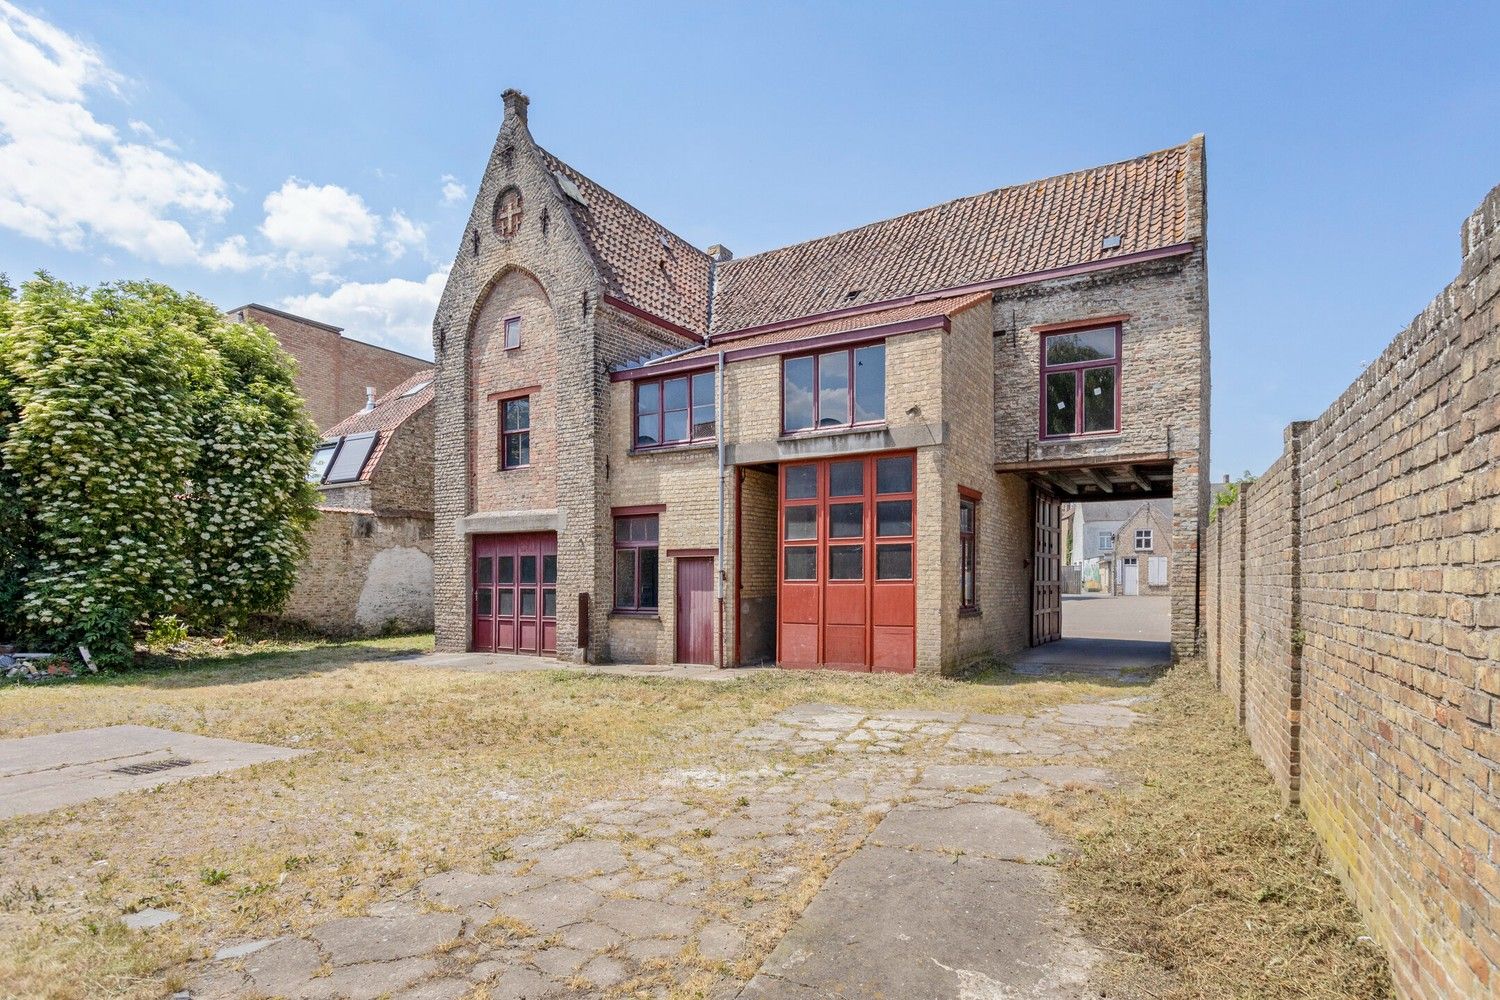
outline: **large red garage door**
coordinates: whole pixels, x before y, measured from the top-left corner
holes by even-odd
[[[556,534],[550,533],[478,535],[473,537],[472,580],[472,629],[471,650],[487,652],[554,653],[556,649],[556,583],[557,577]]]
[[[778,515],[778,662],[784,667],[820,667],[912,673],[915,663],[915,454],[901,453],[785,464],[780,467]]]

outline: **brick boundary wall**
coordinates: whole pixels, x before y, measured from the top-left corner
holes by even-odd
[[[1282,456],[1214,519],[1204,546],[1205,647],[1211,676],[1236,706],[1251,743],[1286,796],[1305,811],[1377,939],[1388,949],[1399,994],[1422,1000],[1496,995],[1500,988],[1500,661],[1500,273],[1500,192],[1497,186],[1463,225],[1463,271],[1318,419],[1289,426]]]

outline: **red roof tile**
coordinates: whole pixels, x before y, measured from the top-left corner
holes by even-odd
[[[1167,248],[1200,238],[1190,174],[1203,154],[1201,137],[1186,144],[1125,161],[975,195],[822,238],[728,262],[717,268],[712,332],[729,331],[837,309],[855,302],[880,302],[904,296]],[[1121,245],[1105,250],[1103,239],[1118,236]]]
[[[548,168],[568,178],[584,197],[581,204],[565,194],[564,200],[600,266],[608,293],[639,309],[702,336],[707,326],[710,259],[706,254],[553,155],[541,149]]]
[[[412,376],[378,399],[373,409],[358,411],[322,434],[322,440],[331,440],[350,435],[371,432],[378,432],[374,449],[366,461],[359,480],[332,484],[342,487],[368,481],[378,465],[391,435],[408,419],[432,401],[434,372],[428,370]],[[409,395],[403,394],[420,385],[420,390]]]

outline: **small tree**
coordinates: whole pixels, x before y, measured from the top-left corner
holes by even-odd
[[[123,662],[135,636],[160,615],[175,614],[198,624],[236,623],[251,613],[277,610],[291,589],[315,499],[304,473],[317,437],[292,383],[293,365],[264,328],[229,323],[209,302],[151,282],[118,283],[87,291],[41,274],[8,299],[0,319],[8,359],[0,390],[12,402],[0,404],[0,474],[14,478],[19,509],[6,513],[0,538],[26,534],[30,551],[12,617],[23,636],[61,646],[87,641],[101,662]]]

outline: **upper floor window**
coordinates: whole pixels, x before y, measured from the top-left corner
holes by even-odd
[[[713,440],[716,434],[715,401],[715,375],[712,370],[698,373],[635,383],[635,426],[634,447],[638,449],[694,441]]]
[[[1139,529],[1135,531],[1135,549],[1139,551],[1152,549],[1154,542],[1154,534],[1153,529]]]
[[[1114,432],[1119,430],[1119,391],[1121,326],[1115,325],[1047,334],[1042,337],[1041,402],[1042,410],[1041,437],[1048,438]]]
[[[530,427],[529,412],[529,396],[502,400],[502,431],[501,464],[503,469],[513,469],[530,465],[529,434]]]
[[[521,316],[507,318],[503,325],[504,339],[504,349],[508,350],[520,347],[521,337]]]
[[[1101,551],[1108,551],[1113,549],[1115,544],[1115,534],[1112,532],[1102,531],[1098,533],[1098,549]]]
[[[783,360],[782,427],[784,433],[813,429],[833,428],[883,422],[886,414],[885,385],[885,346],[883,342],[859,347],[788,358]]]

